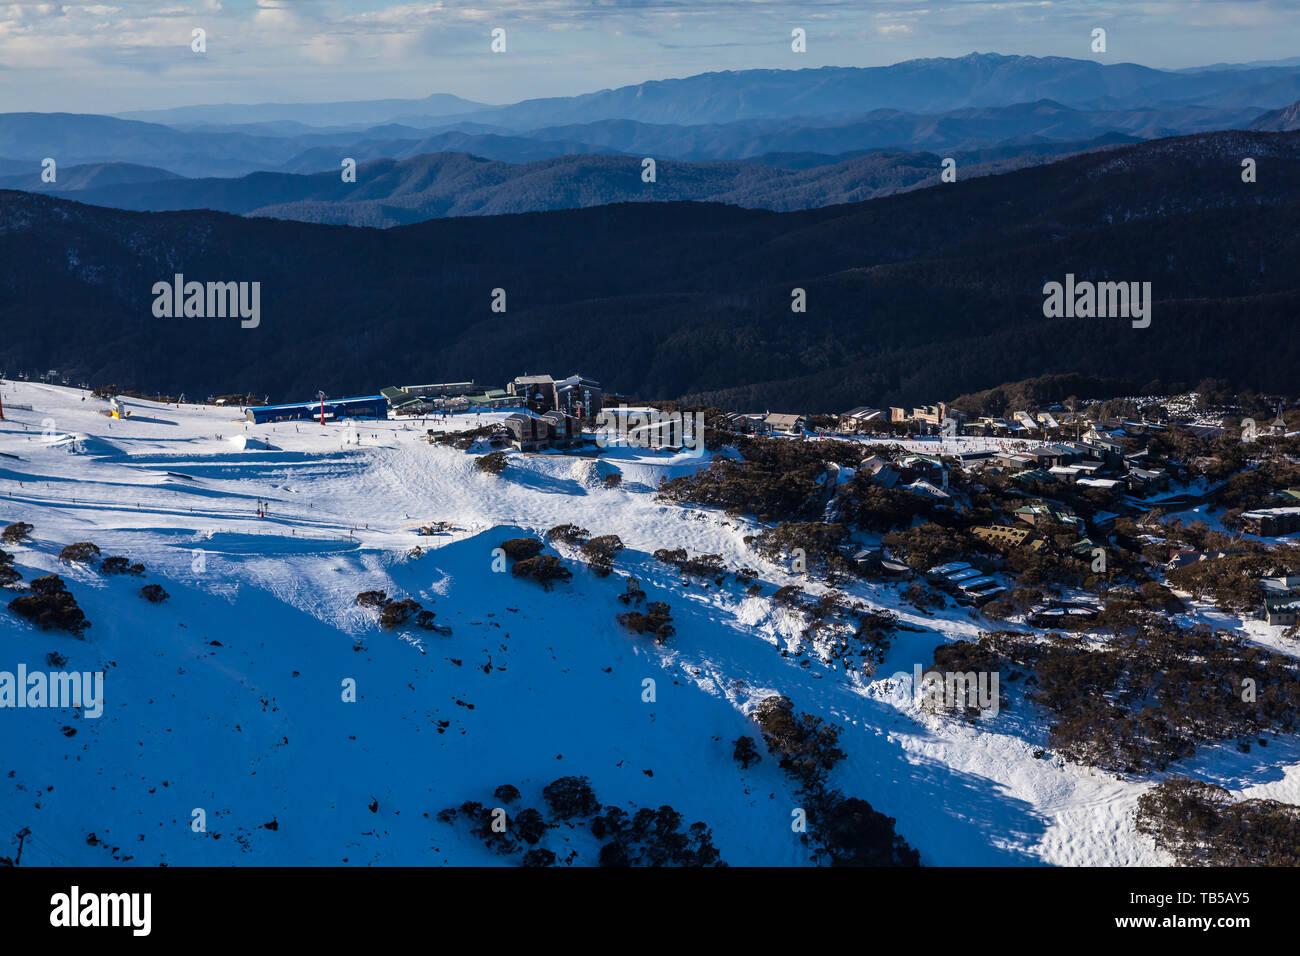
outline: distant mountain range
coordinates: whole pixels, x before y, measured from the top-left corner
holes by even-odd
[[[334,172],[307,175],[261,172],[238,178],[184,179],[157,169],[119,164],[75,166],[43,190],[97,205],[152,211],[199,209],[339,225],[388,227],[448,216],[489,215],[586,207],[622,202],[715,201],[751,208],[792,210],[859,201],[940,182],[942,156],[926,152],[883,150],[804,168],[797,156],[773,156],[769,162],[658,163],[654,182],[645,182],[640,158],[593,155],[567,156],[522,164],[504,163],[462,153],[439,153],[400,160],[382,159],[358,166],[356,183],[346,183]],[[1117,145],[1111,140],[1020,150],[1007,149],[956,156],[964,179],[1037,163],[1055,154]],[[0,177],[0,188],[30,188],[30,176]]]
[[[1300,301],[1300,134],[1232,131],[1152,141],[859,203],[782,213],[706,203],[623,203],[587,209],[437,220],[385,230],[362,230],[198,212],[143,213],[101,208],[23,192],[0,192],[0,369],[58,369],[75,380],[194,394],[248,390],[282,399],[363,391],[401,380],[463,380],[498,384],[526,370],[582,371],[616,391],[648,397],[686,396],[731,408],[834,410],[861,404],[920,402],[1045,373],[1077,372],[1172,386],[1221,375],[1243,388],[1280,392],[1293,386],[1300,345],[1292,330]],[[245,331],[235,319],[155,319],[152,288],[178,272],[191,281],[261,282],[261,325]],[[1154,302],[1149,328],[1133,328],[1127,319],[1043,318],[1043,285],[1070,276],[1093,281],[1151,282]],[[1241,182],[1243,156],[1259,162],[1259,182]],[[791,290],[805,289],[807,312],[791,312]],[[506,290],[507,312],[492,311],[493,289]]]
[[[912,60],[881,67],[825,67],[817,69],[728,71],[649,82],[575,96],[532,99],[509,105],[486,107],[451,97],[324,104],[268,104],[247,107],[203,106],[122,114],[128,118],[168,124],[293,120],[311,125],[396,123],[428,127],[451,116],[515,130],[622,119],[652,124],[685,125],[722,124],[744,120],[861,115],[879,108],[938,114],[964,108],[998,106],[1048,99],[1083,109],[1127,109],[1195,104],[1207,107],[1274,109],[1300,99],[1300,62],[1191,71],[1164,71],[1129,63],[1103,64],[1094,60],[973,53],[963,57]]]
[[[467,152],[490,159],[519,163],[577,154],[633,155],[690,161],[757,158],[775,153],[817,153],[829,158],[878,149],[966,151],[1008,145],[1075,142],[1115,133],[1138,139],[1248,126],[1265,112],[1258,109],[1156,108],[1084,111],[1047,100],[994,107],[966,108],[939,114],[918,114],[889,109],[832,120],[799,118],[688,126],[657,125],[628,120],[608,120],[508,134],[476,123],[432,132],[399,125],[276,136],[238,131],[187,130],[102,116],[71,114],[0,114],[0,156],[27,163],[33,175],[39,177],[41,159],[50,155],[63,166],[121,162],[158,167],[185,176],[234,176],[256,171],[311,172],[338,171],[343,156],[358,160],[401,159],[438,152]]]
[[[156,110],[135,111],[119,114],[121,118],[181,127],[188,125],[293,124],[301,127],[356,126],[370,126],[394,121],[393,116],[414,115],[431,118],[467,113],[489,108],[484,104],[447,94],[434,94],[421,99],[393,99],[339,102],[285,104],[281,103],[204,105]]]
[[[692,161],[753,158],[772,153],[819,153],[835,155],[872,149],[968,150],[1007,145],[1086,140],[1115,132],[1144,139],[1251,125],[1260,115],[1300,101],[1300,64],[1257,65],[1197,71],[1162,71],[1125,63],[1106,65],[1088,60],[973,54],[962,58],[914,60],[885,67],[747,71],[706,74],[572,96],[489,106],[439,93],[419,100],[381,100],[338,103],[197,106],[110,116],[24,113],[0,115],[0,158],[35,163],[48,156],[65,165],[119,162],[158,167],[188,177],[237,176],[257,171],[318,172],[337,169],[341,159],[403,159],[436,152],[465,152],[507,162],[528,162],[581,153],[628,154]]]

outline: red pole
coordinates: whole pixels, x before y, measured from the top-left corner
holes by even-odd
[[[4,420],[2,396],[0,396],[0,420]]]
[[[320,424],[324,425],[325,423],[324,400],[322,396],[321,403],[320,416]]]

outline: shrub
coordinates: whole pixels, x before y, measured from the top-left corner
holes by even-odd
[[[553,555],[539,555],[518,561],[511,568],[512,575],[516,577],[530,578],[542,584],[545,589],[549,590],[554,581],[567,580],[572,577],[572,572],[562,565],[559,558]]]
[[[812,815],[814,827],[820,846],[818,853],[819,862],[828,862],[833,866],[920,866],[919,854],[895,831],[895,820],[877,811],[865,800],[833,794],[815,805]]]
[[[142,576],[145,572],[145,566],[138,562],[132,564],[128,558],[119,556],[111,556],[104,559],[100,567],[100,572],[105,575],[114,575],[129,574],[135,576]]]
[[[59,558],[66,563],[78,562],[83,563],[89,563],[99,558],[100,550],[96,545],[90,542],[78,542],[65,546],[60,553]]]
[[[712,577],[720,583],[726,574],[721,554],[703,554],[691,559],[684,548],[671,549],[658,549],[652,554],[656,560],[677,568],[685,575],[700,577]]]
[[[1008,681],[1026,672],[1027,698],[1050,713],[1049,741],[1066,759],[1117,773],[1157,772],[1192,754],[1201,743],[1258,735],[1267,730],[1292,734],[1300,725],[1300,667],[1293,659],[1250,644],[1235,635],[1201,626],[1185,628],[1153,615],[1138,621],[1131,633],[1119,634],[1100,646],[1080,637],[1059,636],[1047,643],[1022,632],[1003,631],[982,635],[979,641],[944,644],[934,650],[934,668],[946,672],[1001,672]],[[1244,700],[1242,690],[1247,678],[1259,689],[1257,699]]]
[[[13,584],[21,579],[21,574],[13,566],[14,556],[0,549],[0,588]]]
[[[398,601],[391,601],[384,606],[380,616],[380,623],[383,628],[392,629],[403,625],[422,610],[419,603],[409,598]]]
[[[517,787],[509,784],[503,784],[495,789],[493,796],[504,804],[508,804],[518,800],[520,796],[520,792]]]
[[[515,815],[511,825],[514,831],[526,844],[533,845],[538,843],[544,835],[549,826],[545,821],[540,812],[533,808],[526,808]]]
[[[1138,831],[1151,836],[1159,846],[1171,853],[1179,866],[1223,866],[1238,867],[1277,866],[1294,867],[1300,864],[1300,807],[1268,799],[1233,800],[1229,792],[1218,785],[1172,776],[1138,798],[1136,821]]]
[[[975,553],[978,549],[977,540],[972,537],[932,523],[926,523],[903,531],[893,532],[884,536],[883,543],[893,554],[900,555],[908,566],[916,570],[925,570],[938,564]]]
[[[612,489],[620,486],[622,475],[616,472],[605,475],[603,482],[604,487]]]
[[[662,644],[676,632],[671,623],[670,606],[664,602],[650,602],[647,606],[645,615],[634,610],[617,615],[617,621],[627,629],[638,634],[648,633],[653,635],[657,644]]]
[[[633,577],[628,577],[625,587],[625,592],[619,596],[619,600],[625,604],[631,604],[640,605],[646,596],[646,592],[641,588],[637,579]]]
[[[793,775],[809,788],[819,787],[826,775],[845,754],[837,746],[840,728],[808,713],[795,715],[792,703],[786,696],[774,695],[761,700],[755,712],[755,718],[761,729],[769,750],[778,755],[780,767]]]
[[[515,561],[534,557],[543,550],[543,542],[534,538],[525,537],[506,540],[499,545],[508,558]]]
[[[72,595],[67,591],[63,581],[57,575],[47,575],[31,581],[29,593],[20,595],[9,603],[9,608],[19,615],[31,620],[43,630],[62,629],[80,638],[90,624]]]
[[[607,576],[611,573],[617,554],[623,550],[625,546],[617,535],[604,535],[590,539],[582,545],[581,552],[588,565],[598,576],[603,577]]]
[[[785,606],[798,607],[803,596],[802,590],[797,585],[785,585],[772,594],[772,601],[777,604]]]
[[[0,535],[0,539],[6,543],[15,544],[20,543],[29,537],[34,529],[34,526],[26,522],[19,521],[9,524]]]
[[[590,785],[589,779],[584,776],[568,776],[557,779],[543,788],[543,795],[555,816],[563,820],[577,816],[588,817],[598,813],[601,807]]]
[[[366,607],[383,607],[388,601],[386,592],[382,590],[371,590],[360,592],[356,597],[356,603],[361,606]]]
[[[797,442],[775,439],[728,436],[727,441],[740,452],[741,459],[714,458],[706,470],[672,479],[661,486],[661,495],[668,500],[722,508],[732,514],[753,514],[761,521],[811,520],[824,510],[826,482],[830,471],[827,462],[855,466],[862,460],[864,446],[851,442]]]
[[[760,532],[752,543],[759,554],[771,561],[779,562],[801,551],[808,571],[821,570],[832,576],[848,572],[853,567],[840,551],[849,541],[848,531],[843,525],[820,522],[786,523]]]
[[[747,736],[741,736],[734,742],[733,753],[733,759],[742,766],[742,769],[748,769],[750,765],[759,762],[761,757],[752,738]]]
[[[588,531],[573,524],[561,524],[550,529],[547,533],[548,538],[570,545],[575,545],[586,541],[589,536]]]
[[[169,599],[169,595],[159,584],[150,584],[142,587],[140,593],[141,597],[152,603],[156,604],[164,602]]]
[[[507,466],[507,455],[501,451],[496,451],[475,459],[475,467],[482,472],[494,475],[500,475]]]
[[[547,867],[551,866],[555,863],[556,857],[553,851],[545,848],[534,848],[527,851],[523,856],[522,863],[523,867]]]
[[[599,858],[600,866],[721,866],[720,854],[712,844],[712,832],[703,822],[693,823],[682,833],[682,815],[668,805],[657,809],[640,808],[629,818],[616,808],[610,808],[604,817],[593,821],[593,833],[599,837],[610,836],[612,840],[602,846]]]
[[[687,561],[688,553],[684,548],[666,549],[661,548],[653,552],[653,557],[659,561],[679,568]]]

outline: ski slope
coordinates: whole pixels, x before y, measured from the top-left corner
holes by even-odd
[[[729,568],[757,567],[765,594],[788,582],[821,589],[760,560],[744,542],[753,522],[656,500],[658,480],[702,466],[699,460],[623,450],[595,457],[513,454],[499,478],[476,471],[473,453],[427,444],[420,422],[247,424],[236,409],[127,401],[128,420],[106,418],[105,404],[78,389],[4,382],[5,421],[0,421],[0,523],[30,521],[35,536],[10,550],[24,579],[60,573],[92,623],[83,640],[36,628],[0,607],[0,670],[43,669],[51,651],[67,656],[66,670],[106,672],[104,714],[98,720],[60,709],[0,709],[0,855],[11,855],[26,827],[22,865],[494,865],[505,862],[458,826],[436,821],[437,812],[473,799],[493,807],[492,790],[508,782],[543,811],[541,788],[561,775],[586,775],[603,804],[673,808],[710,826],[721,857],[731,865],[809,865],[809,849],[789,825],[799,799],[746,713],[773,692],[844,727],[831,784],[889,814],[926,865],[1136,865],[1168,862],[1131,823],[1136,799],[1150,784],[1069,765],[1048,751],[1042,718],[1020,700],[977,727],[923,712],[908,691],[911,672],[940,642],[973,637],[991,624],[958,607],[927,616],[899,599],[897,585],[856,584],[848,594],[897,613],[903,624],[883,665],[871,677],[826,663],[790,612],[734,583],[703,587],[650,557],[658,547],[721,554]],[[627,544],[606,579],[569,560],[574,577],[549,591],[500,571],[493,552],[503,540],[570,522]],[[1249,755],[1214,747],[1179,769],[1246,794],[1300,802],[1300,744],[1283,738]],[[676,634],[662,647],[617,625],[626,574],[637,576],[650,599],[670,603]],[[451,633],[384,631],[354,596],[370,588],[421,601]],[[106,576],[57,559],[63,545],[85,540],[147,566],[144,578]],[[567,847],[589,862],[597,843],[580,829],[560,827],[546,842],[564,862]],[[764,760],[744,771],[731,759],[732,742],[743,733],[759,741]],[[155,606],[137,596],[143,582],[162,583],[171,600]],[[416,529],[441,520],[458,530],[430,538]],[[470,414],[447,424],[469,429],[495,416]],[[356,702],[343,700],[347,680],[356,681]],[[603,487],[611,470],[623,475],[619,488]],[[655,681],[655,701],[642,699],[646,679]]]

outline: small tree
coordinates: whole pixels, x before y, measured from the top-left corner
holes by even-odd
[[[104,559],[100,567],[100,572],[105,575],[119,575],[126,574],[138,576],[145,574],[145,566],[140,562],[131,563],[128,558],[120,556],[111,556]]]
[[[544,788],[543,795],[556,817],[563,820],[576,816],[589,817],[599,812],[601,807],[591,787],[589,779],[584,776],[567,776],[555,780]]]
[[[589,567],[600,577],[606,577],[611,573],[617,554],[623,550],[625,546],[617,535],[603,535],[591,539],[581,546],[581,552]]]
[[[741,736],[734,742],[733,759],[742,766],[742,769],[748,769],[750,765],[760,761],[761,757],[752,738],[748,736]]]
[[[534,538],[524,537],[511,539],[501,543],[500,547],[510,559],[515,561],[534,557],[542,551],[544,543]]]
[[[544,554],[518,561],[510,568],[513,576],[524,578],[531,578],[542,584],[544,588],[549,591],[553,582],[572,578],[572,572],[562,565],[558,557]]]
[[[101,553],[99,547],[90,542],[77,542],[66,546],[60,552],[59,558],[66,563],[90,563],[98,559]]]
[[[589,534],[588,530],[569,523],[552,527],[547,533],[547,537],[553,540],[557,540],[563,543],[571,545],[579,544],[587,540]]]
[[[670,607],[666,602],[649,602],[645,614],[635,611],[627,612],[617,615],[617,621],[629,630],[638,634],[650,633],[654,636],[656,643],[663,644],[676,632],[671,622]]]
[[[142,587],[140,592],[141,597],[152,603],[157,604],[162,603],[169,599],[169,595],[159,584],[150,584]]]
[[[29,592],[21,595],[9,603],[9,608],[19,615],[31,620],[43,630],[62,629],[80,638],[90,624],[72,596],[67,590],[62,579],[55,575],[47,575],[31,581]]]
[[[7,543],[14,544],[20,543],[29,537],[34,529],[34,526],[26,522],[18,521],[8,525],[0,535],[0,539]]]

